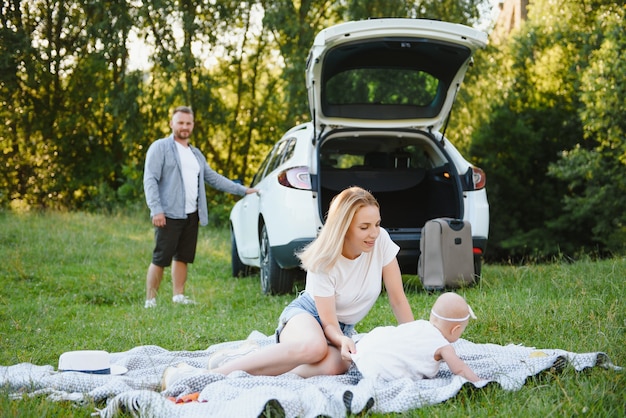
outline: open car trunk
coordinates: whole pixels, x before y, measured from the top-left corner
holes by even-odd
[[[444,151],[432,137],[424,133],[409,133],[399,136],[397,130],[393,133],[344,131],[335,134],[322,141],[319,150],[319,171],[318,175],[320,215],[325,219],[331,199],[346,187],[359,186],[371,192],[380,203],[382,225],[401,248],[398,258],[403,272],[413,274],[417,273],[417,260],[414,252],[418,250],[421,230],[427,220],[439,217],[462,218],[462,187],[459,183],[455,168],[448,160]]]

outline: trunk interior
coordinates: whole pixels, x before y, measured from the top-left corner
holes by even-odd
[[[320,147],[319,184],[321,217],[324,219],[332,198],[345,188],[356,185],[370,191],[380,203],[382,226],[389,231],[395,242],[402,248],[398,256],[402,268],[408,273],[416,268],[415,250],[419,248],[419,238],[421,229],[427,220],[439,217],[460,217],[462,195],[458,176],[444,154],[431,138],[420,136],[402,136],[365,135],[361,132],[358,136],[353,133],[336,136],[325,140]],[[403,258],[403,253],[411,255],[409,259]]]
[[[459,217],[461,193],[456,173],[441,151],[436,149],[436,144],[428,138],[414,137],[344,136],[327,139],[320,148],[320,162],[319,179],[321,199],[321,214],[326,215],[331,199],[344,188],[356,185],[369,190],[379,201],[383,226],[388,229],[421,228],[427,220],[438,217]]]

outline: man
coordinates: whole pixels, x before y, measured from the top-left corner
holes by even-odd
[[[211,169],[201,152],[189,144],[194,125],[194,115],[191,107],[181,106],[174,109],[170,123],[171,135],[153,142],[149,148],[146,156],[144,174],[144,191],[155,231],[155,247],[153,251],[152,261],[148,269],[146,283],[146,308],[156,307],[156,295],[163,277],[164,268],[171,265],[171,271],[173,283],[173,303],[194,304],[193,300],[184,295],[184,288],[187,278],[188,264],[194,262],[199,226],[208,224],[208,211],[205,190],[205,182],[216,189],[241,196],[257,192],[257,190],[240,185],[230,180]]]

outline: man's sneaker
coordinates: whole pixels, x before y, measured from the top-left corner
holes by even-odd
[[[153,308],[157,306],[155,297],[151,299],[146,299],[144,307],[147,308]]]
[[[260,348],[257,342],[253,340],[246,340],[242,345],[236,348],[219,350],[212,354],[209,358],[207,366],[209,370],[213,370],[227,363],[228,362],[256,351]]]
[[[186,363],[180,363],[176,366],[171,366],[166,368],[163,373],[161,381],[161,386],[162,390],[165,390],[172,386],[174,383],[183,378],[190,377],[202,374],[206,372],[206,370],[194,367]]]
[[[196,303],[195,301],[182,294],[178,294],[180,295],[174,295],[172,299],[174,303],[176,303],[186,305],[195,305]]]

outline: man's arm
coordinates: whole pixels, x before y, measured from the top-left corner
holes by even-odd
[[[155,143],[150,146],[147,152],[145,161],[144,170],[143,183],[146,202],[151,212],[151,217],[164,212],[161,202],[159,191],[159,183],[161,180],[161,175],[163,164],[163,154],[159,145]]]
[[[196,156],[202,166],[201,171],[204,182],[218,190],[235,195],[243,196],[250,193],[247,187],[237,183],[213,170],[208,163],[204,155],[196,147],[191,147],[192,151]]]

